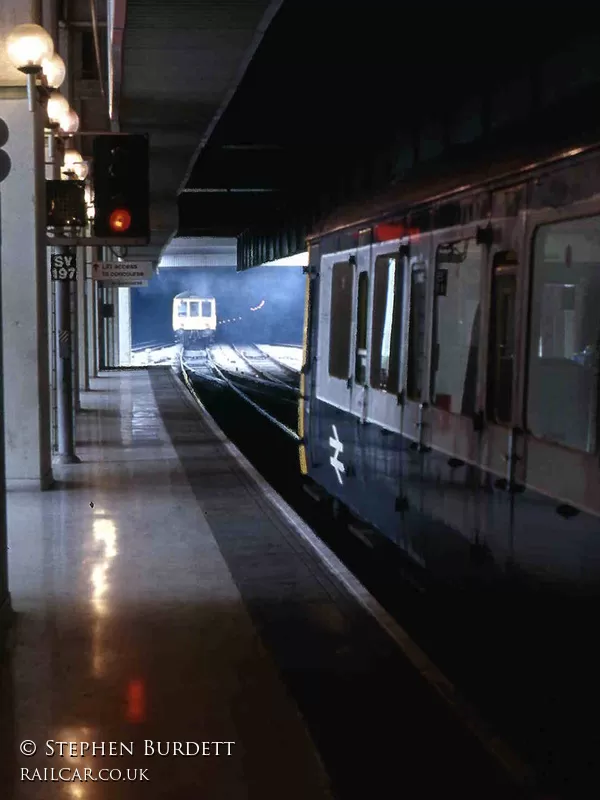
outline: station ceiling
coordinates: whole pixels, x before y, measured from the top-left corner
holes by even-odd
[[[354,4],[328,0],[183,0],[113,0],[127,6],[119,110],[122,131],[150,133],[153,246],[159,250],[176,230],[179,237],[206,242],[206,237],[233,238],[275,219],[293,219],[311,209],[314,217],[344,199],[346,190],[361,191],[379,170],[386,181],[409,152],[413,156],[460,139],[462,131],[490,114],[497,95],[517,120],[519,103],[536,105],[541,85],[562,87],[571,80],[569,53],[574,39],[585,28],[586,6],[575,0],[568,15],[522,14],[522,4],[508,0],[500,7],[483,12],[480,5],[401,5],[382,0]],[[567,54],[552,72],[541,74],[555,53]]]
[[[128,133],[148,133],[150,137],[150,170],[152,249],[158,252],[178,227],[177,194],[184,182],[194,155],[211,132],[234,93],[273,16],[282,0],[181,0],[115,0],[115,9],[125,20],[122,52],[115,55],[122,72],[117,91],[120,129]]]

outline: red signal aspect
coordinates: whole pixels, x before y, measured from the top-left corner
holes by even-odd
[[[112,231],[119,233],[127,231],[132,223],[131,215],[129,211],[125,209],[118,208],[111,213],[109,219],[109,225]]]

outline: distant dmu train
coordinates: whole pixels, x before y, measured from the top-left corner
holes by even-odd
[[[186,346],[194,344],[208,344],[214,339],[217,323],[215,297],[201,297],[189,292],[182,292],[174,297],[172,312],[172,323],[175,341]]]
[[[600,342],[600,145],[484,168],[478,175],[455,175],[443,185],[406,185],[369,207],[342,210],[310,238],[303,367],[299,421],[301,470],[343,508],[384,534],[405,552],[417,575],[459,586],[502,578],[588,589],[600,586],[599,346]]]

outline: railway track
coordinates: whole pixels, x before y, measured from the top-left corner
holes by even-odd
[[[160,342],[156,340],[145,342],[131,347],[131,352],[139,353],[142,352],[159,350],[168,348],[172,346],[173,342]]]
[[[289,390],[298,391],[297,383],[298,379],[298,373],[266,353],[254,343],[246,345],[229,345],[236,354],[250,369],[256,375],[263,380]]]
[[[225,382],[218,374],[211,359],[208,348],[203,348],[195,350],[182,348],[180,351],[181,364],[192,376],[203,381],[218,384],[224,384]]]
[[[265,346],[261,347],[260,345],[252,345],[259,349],[270,361],[279,366],[288,376],[292,377],[294,382],[298,381],[299,372],[298,368],[291,366],[267,351]],[[285,346],[291,348],[296,346]]]

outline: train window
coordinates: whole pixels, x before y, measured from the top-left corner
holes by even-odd
[[[208,317],[212,316],[212,305],[211,301],[202,301],[202,316],[204,317]]]
[[[366,385],[367,343],[367,318],[368,296],[368,274],[365,272],[360,272],[358,279],[357,306],[356,344],[355,367],[355,382],[361,385]]]
[[[514,368],[515,342],[516,257],[512,254],[500,253],[495,256],[493,265],[488,368],[487,413],[490,419],[499,423],[509,423],[512,418],[512,399]]]
[[[409,335],[407,359],[407,396],[415,401],[422,398],[426,334],[426,291],[427,285],[425,268],[421,264],[413,266],[411,276],[409,323]]]
[[[187,305],[188,305],[186,301],[180,301],[178,305],[178,316],[181,317],[186,317],[187,315]]]
[[[472,414],[475,410],[480,317],[481,246],[471,239],[439,246],[436,255],[431,377],[431,391],[432,403],[439,408],[458,414]]]
[[[348,380],[350,371],[350,359],[352,312],[353,280],[354,267],[348,262],[339,262],[333,265],[332,274],[330,312],[330,338],[329,361],[329,374],[333,377]]]
[[[395,256],[383,255],[376,258],[374,272],[374,286],[371,351],[370,382],[372,387],[386,391],[397,392],[399,387],[399,330],[402,287],[402,271]]]
[[[190,310],[189,311],[189,315],[192,317],[198,317],[200,312],[199,306],[199,302],[195,301],[193,301],[189,303]]]
[[[598,367],[600,334],[600,216],[545,225],[536,232],[533,255],[533,284],[531,301],[527,414],[528,428],[534,435],[589,453],[595,452],[597,447]]]

